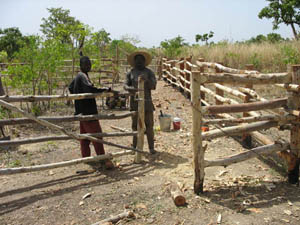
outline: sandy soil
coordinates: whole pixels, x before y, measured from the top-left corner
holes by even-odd
[[[159,153],[155,156],[144,158],[142,164],[134,164],[132,155],[116,159],[115,163],[119,167],[111,171],[103,170],[87,174],[76,174],[76,171],[89,169],[87,165],[80,165],[46,171],[6,176],[0,176],[0,225],[13,224],[91,224],[114,215],[121,213],[125,210],[132,210],[136,217],[120,220],[117,224],[217,224],[219,218],[221,224],[299,224],[300,208],[300,189],[287,183],[284,170],[269,159],[262,160],[254,159],[230,166],[226,168],[218,167],[206,169],[206,174],[203,194],[198,196],[193,193],[193,178],[191,136],[191,110],[189,101],[179,92],[163,81],[159,81],[157,89],[153,94],[156,107],[155,118],[155,127],[159,126],[158,118],[159,110],[182,119],[181,130],[168,132],[155,131],[156,138],[155,145],[156,149]],[[0,157],[0,167],[17,167],[23,165],[33,165],[74,159],[80,157],[79,145],[77,141],[64,141],[56,142],[52,141],[36,144],[24,145],[17,148],[12,148],[8,151],[1,150]],[[245,151],[236,139],[225,137],[209,141],[206,158],[210,159],[219,158]],[[30,136],[51,135],[51,131],[36,125],[12,126],[11,135],[15,138],[22,138]],[[171,198],[168,189],[170,182],[177,182],[184,192],[187,202],[185,207],[176,207]],[[111,125],[130,129],[130,118],[117,121],[101,121],[103,129],[108,132],[112,130]],[[55,107],[49,114],[71,114],[74,110],[62,104]],[[113,139],[117,143],[130,145],[131,138],[124,138]],[[64,124],[70,131],[78,131],[78,123]],[[115,152],[120,150],[110,147],[106,147],[106,152]],[[91,197],[82,199],[89,192]],[[144,150],[148,150],[146,142]]]

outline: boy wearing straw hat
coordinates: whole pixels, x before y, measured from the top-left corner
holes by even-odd
[[[150,54],[146,52],[142,51],[138,51],[131,54],[127,57],[128,62],[132,67],[131,71],[127,73],[126,77],[126,81],[124,87],[124,89],[132,93],[136,93],[138,90],[138,78],[142,77],[145,82],[144,84],[145,102],[145,122],[147,138],[150,153],[155,154],[156,152],[154,148],[154,134],[153,127],[154,123],[153,116],[154,106],[152,102],[151,91],[156,89],[156,79],[153,71],[146,67],[151,63],[152,58]],[[138,103],[135,96],[130,96],[130,111],[138,111]],[[137,115],[132,117],[132,130],[137,131]],[[137,142],[137,138],[135,135],[133,138],[133,147],[136,148]]]

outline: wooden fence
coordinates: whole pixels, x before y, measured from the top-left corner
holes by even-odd
[[[289,154],[289,158],[294,158],[293,162],[289,161],[289,183],[295,183],[299,180],[300,134],[300,127],[299,123],[300,109],[300,65],[289,66],[287,73],[276,73],[264,74],[253,70],[253,66],[248,65],[246,70],[241,70],[229,68],[217,63],[209,63],[200,58],[193,63],[191,58],[184,58],[177,60],[170,60],[163,58],[161,62],[162,68],[162,78],[163,78],[191,98],[193,125],[193,133],[192,140],[194,156],[194,171],[195,175],[194,186],[194,190],[197,194],[203,192],[203,185],[205,172],[204,168],[214,166],[226,166],[246,160],[251,158],[269,154],[280,151]],[[248,150],[242,153],[222,159],[209,161],[204,158],[207,145],[203,145],[203,141],[224,136],[230,136],[244,133],[243,138],[251,137],[260,143],[262,146]],[[274,88],[282,88],[288,91],[285,98],[268,100],[260,96],[257,92],[253,90],[253,85],[269,85],[264,87],[270,89],[270,84]],[[271,138],[258,132],[273,127],[284,126],[290,130],[290,143],[273,141]],[[219,125],[231,125],[227,127],[220,126],[216,129],[202,133],[201,127],[208,124]],[[237,117],[236,113],[243,113],[241,117]]]
[[[136,152],[135,157],[135,162],[139,163],[141,160],[141,154],[149,154],[143,151],[144,139],[144,92],[142,91],[144,86],[144,81],[139,78],[139,93],[138,112],[128,112],[120,114],[105,114],[81,116],[83,115],[75,116],[51,117],[36,117],[18,108],[9,102],[30,101],[49,101],[82,99],[95,98],[112,97],[114,93],[85,94],[81,94],[65,96],[0,96],[0,103],[1,106],[25,116],[22,118],[9,118],[0,120],[0,127],[18,124],[26,124],[35,122],[52,130],[58,131],[64,134],[60,136],[42,136],[31,138],[12,140],[8,140],[0,141],[0,146],[8,146],[26,144],[37,143],[52,140],[56,141],[74,139],[78,140],[85,139],[120,148],[126,150],[120,152],[102,155],[94,157],[89,157],[62,162],[27,167],[11,168],[4,168],[0,169],[0,175],[21,173],[37,171],[67,166],[82,163],[103,160],[130,154],[132,153],[132,151]],[[133,116],[134,114],[138,114],[138,128],[137,132],[109,133],[77,134],[69,131],[54,123],[63,122],[81,121],[92,120],[100,120],[121,119]],[[111,137],[120,137],[122,136],[137,136],[138,141],[137,144],[137,148],[129,147],[109,142],[98,138]]]

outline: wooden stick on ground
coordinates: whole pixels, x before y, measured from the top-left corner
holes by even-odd
[[[66,131],[64,128],[41,119],[39,119],[28,113],[27,113],[11,104],[8,103],[2,100],[0,100],[0,105],[11,110],[22,114],[22,115],[27,117],[33,120],[42,125],[54,130],[57,130],[73,138],[74,139],[81,140],[86,139],[91,141],[100,143],[112,146],[117,147],[124,149],[142,153],[146,154],[146,153],[137,149],[130,147],[120,145],[109,142],[90,136],[81,134],[82,135],[78,135],[71,132]]]
[[[118,130],[122,132],[128,132],[128,130],[127,129],[115,126],[112,126],[110,127],[116,130]]]
[[[133,212],[129,211],[125,211],[125,212],[119,214],[106,219],[100,221],[93,224],[91,225],[101,225],[109,222],[113,223],[117,223],[120,220],[124,218],[134,218],[135,216]]]
[[[182,192],[177,184],[173,183],[171,183],[169,188],[170,192],[171,195],[174,202],[176,206],[184,206],[186,204],[186,200]]]

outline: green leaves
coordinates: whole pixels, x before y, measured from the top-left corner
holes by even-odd
[[[293,32],[295,39],[298,39],[298,33],[295,27],[295,25],[296,25],[300,26],[300,1],[298,0],[267,0],[269,3],[270,1],[269,6],[263,8],[258,15],[258,16],[261,20],[262,18],[273,19],[273,29],[277,29],[279,28],[279,24],[283,23],[292,27]]]
[[[172,58],[176,57],[180,55],[182,51],[182,47],[185,46],[189,45],[183,41],[185,40],[180,36],[178,36],[172,39],[166,40],[161,42],[160,45],[164,50],[164,53],[167,57]]]
[[[212,38],[214,36],[214,32],[210,31],[209,33],[206,33],[202,35],[198,34],[195,36],[195,38],[196,42],[200,41],[205,42],[206,45],[208,45],[208,40]]]
[[[19,29],[20,28],[12,27],[11,28],[7,28],[3,30],[0,29],[0,51],[5,51],[7,54],[8,59],[10,60],[14,57],[13,56],[22,46],[21,42],[19,42],[23,40],[23,38],[22,34]]]

